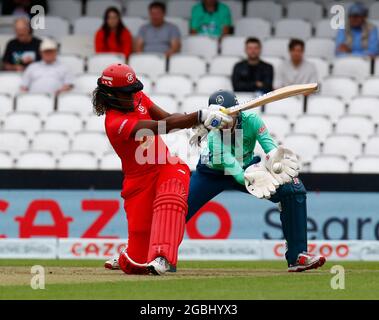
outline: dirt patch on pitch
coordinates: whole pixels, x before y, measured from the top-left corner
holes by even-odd
[[[204,269],[184,268],[175,273],[169,273],[162,277],[156,277],[151,275],[147,276],[135,276],[125,275],[122,271],[118,270],[111,271],[100,267],[96,268],[90,267],[45,267],[45,284],[72,283],[85,283],[123,281],[160,281],[164,280],[200,278],[235,277],[247,277],[251,276],[258,277],[286,274],[285,270],[280,270],[256,269],[252,270],[246,269]],[[0,267],[0,286],[9,285],[29,285],[33,275],[29,267]]]

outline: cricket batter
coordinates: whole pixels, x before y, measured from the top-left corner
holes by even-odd
[[[260,199],[264,198],[279,204],[282,227],[287,246],[286,257],[289,272],[298,272],[318,268],[326,262],[325,257],[317,256],[307,253],[307,222],[306,189],[298,177],[299,166],[297,158],[292,151],[278,146],[271,136],[261,118],[254,112],[241,112],[234,117],[232,128],[221,130],[212,130],[207,135],[207,145],[202,151],[196,170],[191,177],[188,204],[189,208],[186,220],[189,221],[203,205],[223,191],[232,189],[250,193]],[[238,104],[235,94],[221,89],[209,97],[209,105],[221,105],[228,108]],[[254,150],[257,140],[266,154],[266,161],[261,161],[260,157],[254,155]]]
[[[137,78],[133,69],[125,64],[112,64],[104,70],[97,83],[98,85],[93,94],[93,102],[94,112],[98,115],[105,115],[105,127],[107,135],[111,144],[121,160],[124,177],[121,195],[123,199],[128,222],[128,246],[120,255],[118,259],[118,265],[126,274],[146,274],[151,273],[157,275],[163,274],[171,268],[175,268],[177,262],[178,248],[183,238],[185,221],[188,209],[187,203],[190,174],[188,166],[178,159],[171,156],[165,144],[159,136],[173,129],[189,128],[201,124],[210,129],[220,129],[231,126],[233,119],[222,112],[220,106],[214,106],[188,114],[170,114],[158,107],[142,91],[143,85]],[[161,124],[165,125],[165,132],[160,132]]]

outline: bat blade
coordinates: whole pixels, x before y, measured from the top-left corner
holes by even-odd
[[[272,102],[284,99],[290,97],[302,94],[308,94],[316,92],[318,89],[318,83],[310,83],[308,84],[290,85],[270,92],[257,98],[240,105],[237,105],[230,108],[226,109],[227,115],[233,115],[239,112],[247,110],[261,106],[266,104]]]

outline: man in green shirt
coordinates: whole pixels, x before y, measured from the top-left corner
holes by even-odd
[[[190,24],[191,34],[207,35],[212,37],[219,38],[227,34],[231,34],[232,18],[231,13],[229,7],[221,2],[216,0],[202,0],[197,4],[193,6],[192,11]]]
[[[191,219],[201,207],[224,190],[237,190],[250,193],[260,199],[264,198],[280,205],[280,218],[284,235],[287,245],[286,259],[288,264],[288,272],[298,272],[317,268],[325,264],[325,258],[307,253],[307,222],[306,189],[298,177],[299,166],[297,158],[292,151],[278,146],[271,136],[264,123],[258,114],[249,111],[240,113],[234,120],[232,128],[220,130],[204,131],[200,134],[193,137],[190,142],[196,142],[200,136],[207,135],[207,145],[202,151],[196,170],[191,177],[188,204],[187,222]],[[221,89],[209,97],[209,105],[219,105],[228,108],[238,104],[235,94]],[[266,155],[265,162],[258,156],[254,156],[256,141],[260,144]]]

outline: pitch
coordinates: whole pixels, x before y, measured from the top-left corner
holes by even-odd
[[[104,270],[101,261],[47,260],[0,260],[0,299],[312,299],[379,299],[379,262],[329,262],[321,269],[303,273],[287,274],[285,263],[276,261],[233,262],[229,261],[189,262],[181,262],[178,267],[180,271],[176,273],[171,273],[161,277],[145,276],[128,276],[119,271]],[[30,268],[34,265],[41,265],[45,267],[45,289],[33,290],[30,286],[31,275]],[[335,264],[342,265],[345,269],[345,290],[333,290],[330,285],[331,280],[334,275],[330,273],[330,268]]]

